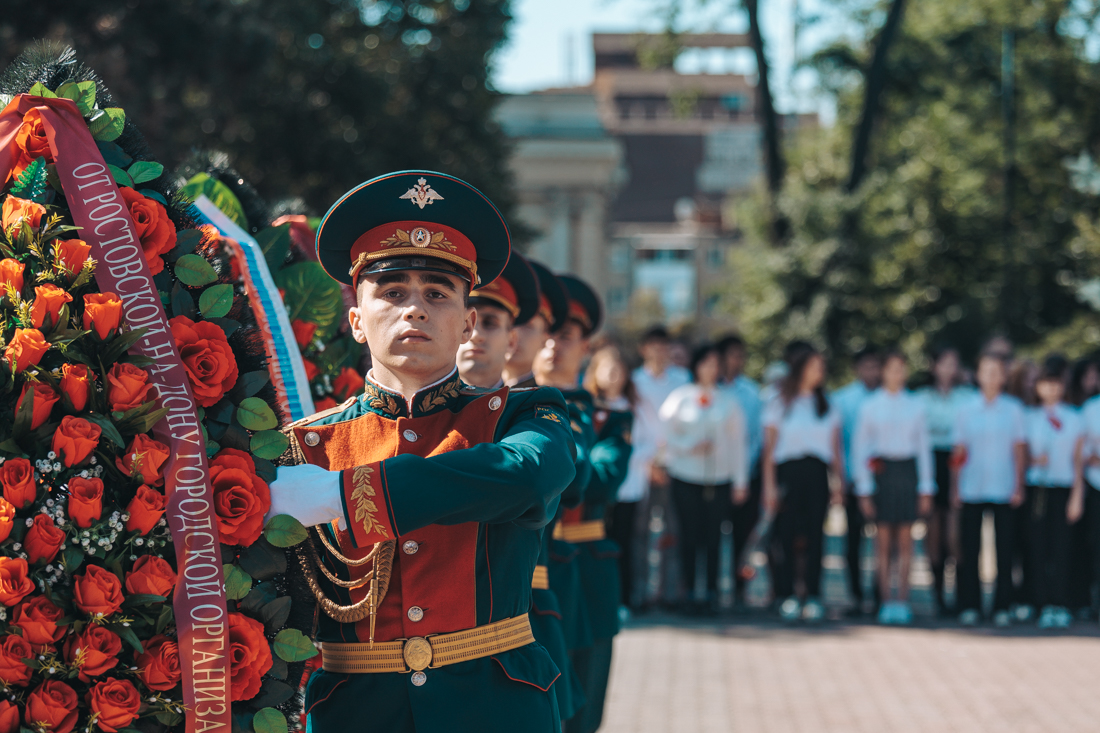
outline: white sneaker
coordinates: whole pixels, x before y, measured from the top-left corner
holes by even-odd
[[[815,598],[811,598],[803,605],[802,612],[802,620],[809,622],[818,622],[824,619],[825,615],[825,609],[821,602]]]
[[[993,617],[993,625],[999,628],[1006,628],[1012,626],[1012,616],[1008,611],[1002,610],[996,612]]]
[[[894,619],[895,623],[906,626],[912,624],[913,620],[913,614],[912,609],[908,602],[898,602],[896,608]]]
[[[1058,618],[1058,609],[1053,606],[1043,606],[1038,623],[1038,628],[1044,630],[1056,627]]]
[[[1020,623],[1026,623],[1032,620],[1035,614],[1035,610],[1033,606],[1026,604],[1020,604],[1015,607],[1014,612],[1015,620]]]
[[[976,627],[980,620],[980,615],[978,611],[974,609],[968,609],[959,614],[958,621],[961,626],[968,627]]]
[[[895,617],[894,601],[884,601],[880,607],[877,619],[878,623],[884,625],[889,625],[894,623]]]
[[[1071,626],[1073,618],[1071,613],[1066,607],[1057,607],[1055,610],[1054,623],[1051,628],[1060,629],[1067,629]]]
[[[783,620],[792,622],[797,620],[801,617],[802,609],[799,599],[795,596],[791,596],[783,601],[779,608],[779,612],[780,616]]]

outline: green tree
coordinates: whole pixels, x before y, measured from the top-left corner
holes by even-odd
[[[441,170],[470,180],[507,211],[511,204],[504,138],[491,118],[497,95],[488,86],[488,56],[503,40],[510,17],[509,0],[177,0],[168,3],[157,0],[7,0],[0,22],[0,64],[6,64],[34,39],[49,38],[71,44],[85,63],[98,70],[132,117],[140,122],[150,146],[169,167],[180,163],[192,149],[223,149],[235,165],[269,200],[298,195],[320,213],[354,184],[389,170],[418,167]]]

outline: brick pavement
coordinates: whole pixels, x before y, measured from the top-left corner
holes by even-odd
[[[786,627],[772,621],[701,624],[648,618],[625,629],[617,639],[603,733],[899,733],[935,731],[939,733],[1067,733],[1100,731],[1100,631],[1095,624],[1080,625],[1069,633],[1042,636],[1032,628],[962,630],[951,626],[901,629],[865,624],[828,624],[818,628]]]

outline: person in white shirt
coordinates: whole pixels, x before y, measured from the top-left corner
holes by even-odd
[[[855,493],[859,498],[865,521],[877,523],[877,544],[879,591],[882,602],[879,615],[880,623],[910,624],[913,617],[908,601],[910,564],[912,553],[911,526],[918,516],[926,516],[931,510],[935,487],[931,446],[923,403],[905,388],[908,375],[907,360],[901,352],[888,352],[883,361],[883,386],[872,393],[860,409],[852,446],[852,473],[855,479]],[[895,544],[897,550],[898,600],[891,600],[891,557]]]
[[[1030,463],[1027,477],[1032,507],[1028,520],[1031,538],[1029,558],[1037,603],[1042,609],[1039,621],[1039,628],[1068,628],[1072,619],[1068,606],[1068,580],[1070,540],[1070,525],[1080,519],[1083,508],[1084,488],[1084,448],[1086,436],[1083,420],[1078,410],[1064,402],[1066,377],[1069,365],[1064,356],[1052,355],[1045,360],[1035,388],[1040,405],[1028,411],[1027,432]]]
[[[773,551],[774,583],[781,617],[788,620],[820,621],[824,616],[824,608],[819,599],[823,548],[823,525],[830,502],[843,503],[844,463],[839,415],[824,395],[825,363],[822,354],[807,343],[800,342],[786,349],[789,373],[780,386],[779,394],[766,406],[763,419],[765,432],[762,462],[763,480],[762,502],[766,511],[775,514]],[[798,539],[803,539],[803,578],[806,595],[804,602],[794,594]],[[835,479],[830,486],[829,473],[831,466]]]
[[[863,591],[859,573],[854,571],[859,567],[860,544],[864,529],[865,519],[860,509],[860,503],[853,490],[854,479],[852,455],[852,441],[860,408],[864,402],[880,384],[882,364],[879,352],[874,347],[868,346],[855,354],[853,363],[856,379],[830,395],[830,401],[838,411],[841,421],[846,475],[841,477],[847,490],[845,504],[848,531],[847,544],[847,555],[850,589],[859,606],[863,600]]]
[[[680,522],[680,550],[682,578],[693,610],[705,610],[717,600],[720,535],[720,524],[726,517],[730,503],[743,504],[748,495],[749,461],[749,441],[743,412],[736,398],[718,387],[720,372],[720,355],[716,347],[708,344],[696,348],[691,359],[692,383],[678,388],[671,393],[661,408],[660,416],[666,428],[664,466],[672,482],[672,495]],[[696,593],[696,575],[697,559],[700,552],[706,553],[706,599],[700,599]]]
[[[955,431],[955,446],[952,459],[955,469],[952,496],[953,504],[960,509],[960,561],[958,565],[958,605],[961,610],[959,620],[962,625],[974,625],[980,620],[981,592],[978,570],[982,520],[986,511],[993,513],[996,541],[997,579],[994,600],[994,623],[1000,627],[1012,623],[1008,611],[1012,590],[1013,508],[1023,504],[1025,471],[1027,467],[1027,447],[1024,409],[1020,400],[1002,394],[1006,379],[1006,370],[1002,358],[984,353],[979,359],[977,373],[980,397],[960,408]]]
[[[1079,360],[1075,363],[1068,391],[1069,402],[1080,407],[1086,430],[1085,466],[1086,488],[1081,519],[1071,527],[1069,586],[1069,608],[1080,618],[1086,619],[1092,616],[1092,588],[1094,576],[1100,579],[1100,492],[1090,489],[1100,489],[1100,401],[1096,398],[1100,387],[1100,364],[1094,355]]]

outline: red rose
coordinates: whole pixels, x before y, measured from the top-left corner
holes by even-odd
[[[110,368],[107,374],[107,395],[112,411],[123,412],[138,407],[151,399],[148,393],[152,386],[148,383],[149,377],[147,372],[129,363],[117,363]]]
[[[37,491],[32,465],[29,460],[22,458],[9,458],[0,467],[0,485],[2,485],[4,498],[17,509],[22,509],[35,500]]]
[[[261,623],[243,614],[230,612],[229,617],[229,637],[230,649],[229,653],[232,701],[248,700],[258,694],[261,684],[261,677],[271,669],[273,661],[268,642],[264,635],[264,628]]]
[[[6,699],[0,702],[0,733],[18,733],[20,726],[20,712],[19,707]]]
[[[34,392],[31,423],[31,430],[35,430],[47,421],[54,406],[59,401],[59,396],[54,389],[45,383],[28,381],[24,385],[17,404],[16,413],[20,409],[29,389]]]
[[[75,412],[83,412],[86,406],[91,387],[95,379],[95,375],[87,366],[65,362],[62,366],[62,377],[60,381],[61,392],[67,396]]]
[[[5,499],[0,498],[0,543],[9,537],[14,526],[15,507]]]
[[[42,218],[46,212],[45,206],[34,202],[9,195],[2,206],[2,225],[5,232],[10,232],[12,228],[24,222],[32,229],[39,228]]]
[[[14,336],[3,353],[7,359],[14,367],[16,372],[21,372],[32,366],[36,366],[49,348],[49,344],[45,340],[40,330],[32,329],[16,328]]]
[[[262,533],[264,517],[271,507],[270,491],[268,485],[256,475],[254,462],[248,454],[237,449],[225,448],[218,452],[210,462],[210,476],[214,494],[214,506],[222,543],[249,546],[256,541]]]
[[[236,382],[238,375],[236,359],[222,329],[215,324],[204,321],[197,324],[185,316],[175,316],[169,322],[197,402],[205,408],[216,404]]]
[[[159,485],[163,484],[162,468],[168,457],[170,452],[167,446],[144,434],[137,434],[124,454],[116,460],[116,467],[126,475],[140,477],[145,484],[154,485]]]
[[[29,567],[26,559],[0,556],[0,604],[10,607],[14,606],[35,589],[34,582],[28,577]]]
[[[317,324],[304,321],[295,318],[291,323],[293,333],[297,344],[301,349],[305,349],[313,339],[317,328]]]
[[[44,682],[30,694],[27,700],[24,721],[29,727],[46,730],[50,733],[69,733],[75,725],[78,715],[78,697],[71,687],[60,681],[51,679]]]
[[[66,291],[52,284],[48,283],[35,288],[35,298],[31,306],[30,313],[34,327],[40,329],[45,325],[47,316],[49,317],[49,328],[53,328],[59,325],[62,307],[73,300],[71,295]]]
[[[134,685],[127,680],[109,679],[94,685],[86,694],[85,699],[92,711],[97,714],[96,724],[103,733],[116,733],[120,729],[128,726],[138,715],[141,705],[141,699]]]
[[[84,296],[83,328],[90,331],[94,330],[100,339],[106,340],[112,332],[119,328],[122,314],[122,301],[114,292],[88,294]]]
[[[163,635],[158,635],[143,644],[145,652],[137,657],[137,664],[140,670],[140,676],[146,687],[153,690],[164,691],[171,690],[181,681],[181,673],[178,646],[176,642]]]
[[[9,634],[0,638],[0,680],[10,686],[25,686],[31,680],[32,670],[20,660],[33,658],[35,654],[29,642],[19,635]]]
[[[165,207],[158,202],[128,187],[123,187],[119,189],[125,200],[137,231],[146,260],[153,275],[160,273],[165,268],[161,255],[168,253],[176,246],[177,235],[175,226],[169,218]]]
[[[62,460],[65,466],[70,467],[82,463],[92,452],[98,444],[102,431],[99,425],[79,417],[65,415],[53,437],[52,449]]]
[[[122,586],[117,576],[105,568],[89,564],[84,574],[75,576],[73,590],[75,605],[81,610],[91,615],[108,616],[118,611],[123,601]]]
[[[54,259],[56,268],[72,276],[79,274],[82,270],[92,247],[82,240],[73,239],[69,240],[56,241],[54,245]]]
[[[98,478],[85,479],[80,477],[73,477],[68,483],[69,492],[68,515],[80,528],[88,528],[102,517],[102,503],[104,487],[102,480]]]
[[[99,676],[112,669],[117,665],[122,646],[118,635],[101,625],[89,624],[80,635],[69,636],[66,640],[63,651],[65,662],[79,670],[79,679],[87,684],[91,678]]]
[[[350,367],[344,367],[333,382],[333,390],[339,400],[345,400],[359,392],[364,387],[365,381],[356,370]]]
[[[56,624],[64,616],[64,612],[43,595],[37,595],[26,600],[14,609],[12,625],[21,629],[23,638],[40,651],[46,647],[50,647],[65,635],[67,627]]]
[[[53,521],[48,515],[40,513],[34,516],[33,522],[24,539],[24,545],[28,555],[27,561],[32,564],[42,561],[48,563],[53,561],[66,537],[65,532],[56,526]]]
[[[135,562],[133,570],[126,575],[125,589],[130,594],[147,594],[168,597],[176,585],[177,577],[170,564],[162,558],[150,555],[144,555]]]
[[[136,531],[143,535],[148,534],[157,524],[165,512],[166,504],[166,497],[158,491],[147,486],[143,485],[139,489],[125,510],[131,515],[126,524],[127,531]]]
[[[40,109],[32,108],[24,114],[22,124],[16,133],[15,142],[15,155],[14,166],[9,174],[9,180],[17,179],[38,157],[44,158],[47,164],[55,162],[46,133]]]
[[[8,258],[0,260],[0,297],[6,296],[6,290],[9,286],[16,291],[17,294],[21,293],[24,286],[24,277],[25,265],[14,259]]]

